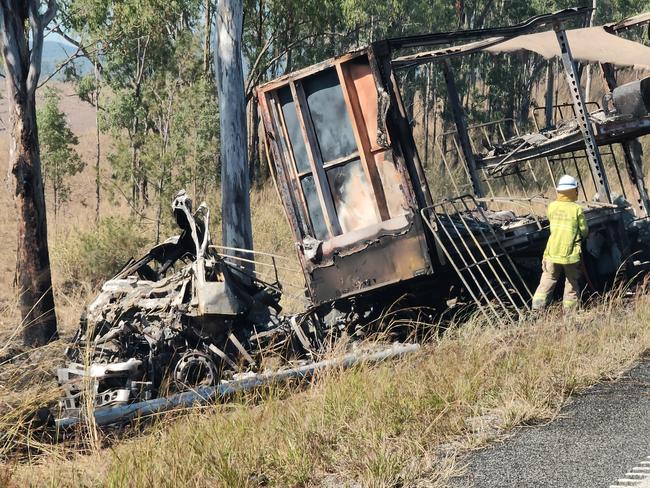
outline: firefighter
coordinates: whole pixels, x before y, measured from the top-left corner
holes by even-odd
[[[548,304],[558,281],[564,273],[566,279],[563,300],[564,310],[573,308],[579,303],[582,279],[581,242],[588,236],[588,228],[583,210],[576,202],[578,194],[578,185],[576,179],[569,175],[565,175],[560,178],[556,189],[558,194],[557,200],[549,204],[547,214],[549,220],[551,233],[545,249],[542,264],[542,274],[539,285],[533,297],[533,309],[544,309]]]

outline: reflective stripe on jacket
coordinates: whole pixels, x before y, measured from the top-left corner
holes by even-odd
[[[588,233],[588,226],[582,208],[577,204],[564,195],[560,194],[557,200],[548,205],[547,216],[550,223],[550,229],[551,233],[544,254],[544,258],[554,263],[561,264],[571,264],[579,262],[581,258],[581,240],[587,237]]]

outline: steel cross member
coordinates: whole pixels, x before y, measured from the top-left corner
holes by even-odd
[[[583,136],[585,143],[585,149],[588,160],[592,170],[598,195],[598,201],[602,202],[613,203],[605,170],[599,150],[595,140],[594,134],[585,104],[576,67],[565,30],[561,23],[555,23],[554,28],[561,52],[562,63],[569,86],[578,124]]]

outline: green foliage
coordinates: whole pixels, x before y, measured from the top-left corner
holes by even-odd
[[[75,148],[79,143],[78,139],[72,132],[69,126],[65,115],[60,108],[60,96],[54,89],[48,88],[45,92],[44,106],[37,111],[37,122],[39,130],[42,170],[45,183],[51,187],[53,194],[55,216],[61,205],[68,201],[70,193],[69,177],[74,175],[81,171],[85,166]]]
[[[210,190],[215,189],[219,180],[220,170],[218,162],[219,140],[219,118],[216,91],[211,80],[206,77],[200,77],[192,84],[182,87],[177,91],[172,103],[171,125],[174,129],[170,134],[166,158],[172,170],[167,172],[168,180],[166,197],[170,197],[181,187],[191,189],[196,201],[204,200]],[[175,186],[170,188],[172,178]]]
[[[171,196],[183,186],[199,201],[215,191],[219,181],[219,119],[214,80],[203,59],[211,59],[210,44],[205,36],[214,17],[216,0],[122,0],[60,0],[60,23],[86,50],[89,58],[98,65],[98,76],[76,77],[81,98],[91,101],[101,91],[99,103],[102,131],[110,133],[114,141],[109,155],[115,195],[125,197],[136,212],[154,212],[159,219]],[[513,25],[535,15],[575,6],[591,6],[592,0],[532,0],[528,2],[416,0],[245,0],[242,47],[250,112],[256,114],[257,107],[253,89],[259,83],[379,39],[421,33]],[[519,53],[497,58],[488,54],[477,54],[453,61],[459,90],[470,125],[503,118],[516,120],[523,131],[532,103],[531,90],[545,75],[547,62],[534,53]],[[436,117],[446,131],[452,124],[439,66],[410,68],[399,74],[404,102],[411,118],[428,115],[413,113],[429,79],[437,98]],[[618,19],[650,9],[649,0],[598,0],[596,24]],[[259,120],[251,115],[249,133],[251,162],[261,165],[255,131]]]
[[[215,87],[210,71],[206,72],[203,62],[205,45],[203,37],[205,25],[203,0],[179,0],[172,2],[157,0],[130,0],[119,2],[103,0],[81,0],[64,4],[62,19],[68,32],[73,32],[82,46],[93,46],[89,55],[97,62],[99,76],[74,77],[80,97],[92,103],[99,87],[102,94],[99,101],[101,130],[111,135],[114,143],[107,155],[113,183],[107,188],[111,194],[126,198],[137,213],[153,210],[159,220],[166,213],[162,211],[179,188],[187,187],[199,201],[215,190],[218,180],[219,121]]]
[[[214,185],[218,147],[218,120],[214,86],[210,74],[204,71],[201,35],[198,25],[204,2],[197,0],[177,0],[173,2],[158,0],[131,0],[120,2],[81,0],[64,6],[66,26],[88,45],[97,46],[101,84],[106,86],[100,101],[102,130],[111,134],[116,143],[108,156],[115,182],[132,207],[143,210],[152,205],[160,209],[181,186],[189,186],[201,193],[207,193],[208,187]],[[77,78],[79,94],[87,97],[95,91],[94,78]]]
[[[85,284],[95,287],[111,277],[132,257],[137,258],[151,241],[143,231],[141,223],[133,219],[113,217],[101,220],[97,226],[90,230],[76,233],[72,232],[67,237],[58,239],[52,247],[51,254],[56,274],[61,280],[66,288],[74,287]]]

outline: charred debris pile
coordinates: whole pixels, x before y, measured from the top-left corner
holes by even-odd
[[[569,28],[582,23],[589,9],[570,9],[535,17],[517,25],[491,29],[427,34],[381,41],[269,82],[256,89],[272,173],[293,235],[309,305],[303,313],[284,315],[279,304],[283,286],[277,278],[276,258],[268,254],[275,279],[263,280],[252,266],[263,254],[211,245],[208,208],[203,204],[194,212],[188,195],[180,191],[172,206],[181,233],[128,264],[108,282],[88,308],[68,354],[71,364],[58,372],[65,394],[58,426],[71,426],[82,417],[84,399],[90,394],[98,424],[110,424],[144,414],[205,401],[275,381],[305,377],[322,368],[383,359],[413,351],[417,345],[395,344],[383,350],[361,351],[326,361],[320,355],[343,334],[354,338],[389,327],[392,340],[405,341],[409,328],[393,328],[382,317],[398,303],[403,324],[413,319],[433,322],[451,309],[480,313],[490,322],[514,324],[527,314],[549,230],[543,211],[557,177],[568,172],[580,179],[580,199],[591,231],[584,256],[591,293],[606,291],[617,279],[630,280],[647,271],[650,200],[647,192],[639,137],[650,133],[650,78],[617,86],[614,66],[634,66],[650,58],[650,48],[618,36],[623,31],[649,25],[650,13],[594,28]],[[545,107],[533,110],[532,132],[519,131],[513,119],[468,125],[451,60],[480,53],[504,56],[524,49],[561,62],[557,80],[549,76]],[[447,194],[432,195],[400,94],[397,71],[417,68],[426,62],[442,72],[455,129],[439,136],[447,138],[446,149],[435,141]],[[602,105],[585,102],[575,61],[598,64],[610,90]],[[552,97],[559,82],[569,87],[570,102],[560,103]],[[271,371],[262,364],[272,354],[287,360]]]

